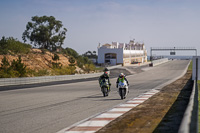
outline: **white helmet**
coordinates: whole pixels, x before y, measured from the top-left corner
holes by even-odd
[[[124,73],[120,73],[119,77],[121,78],[125,77],[125,74]]]

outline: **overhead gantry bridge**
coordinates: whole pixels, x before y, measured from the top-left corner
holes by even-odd
[[[152,55],[153,51],[170,51],[170,55],[176,55],[176,51],[195,51],[195,55],[197,56],[197,49],[193,47],[151,47],[150,50],[150,58],[151,62],[153,59]]]

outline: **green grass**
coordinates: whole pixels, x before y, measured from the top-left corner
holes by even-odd
[[[192,70],[192,62],[191,60],[189,67],[188,65],[188,70]]]

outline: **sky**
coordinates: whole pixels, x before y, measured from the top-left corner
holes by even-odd
[[[197,49],[199,56],[200,50],[200,0],[0,0],[0,39],[3,36],[16,38],[20,41],[22,41],[22,35],[26,28],[26,24],[30,21],[33,16],[54,16],[56,20],[60,20],[65,28],[68,30],[66,36],[63,46],[64,48],[69,47],[75,50],[80,54],[82,54],[88,51],[97,51],[98,44],[113,43],[111,42],[129,43],[130,39],[135,39],[136,42],[144,43],[149,55],[151,47],[193,47]],[[181,54],[195,55],[195,52],[191,52],[178,52]]]

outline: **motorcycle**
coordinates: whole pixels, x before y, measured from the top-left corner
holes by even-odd
[[[101,90],[103,94],[104,97],[108,96],[109,93],[109,89],[110,85],[109,87],[108,79],[103,79],[101,83]]]
[[[128,91],[128,85],[126,81],[122,81],[124,82],[120,82],[119,81],[118,86],[119,91],[118,91],[121,98],[121,99],[125,99],[127,95]]]

